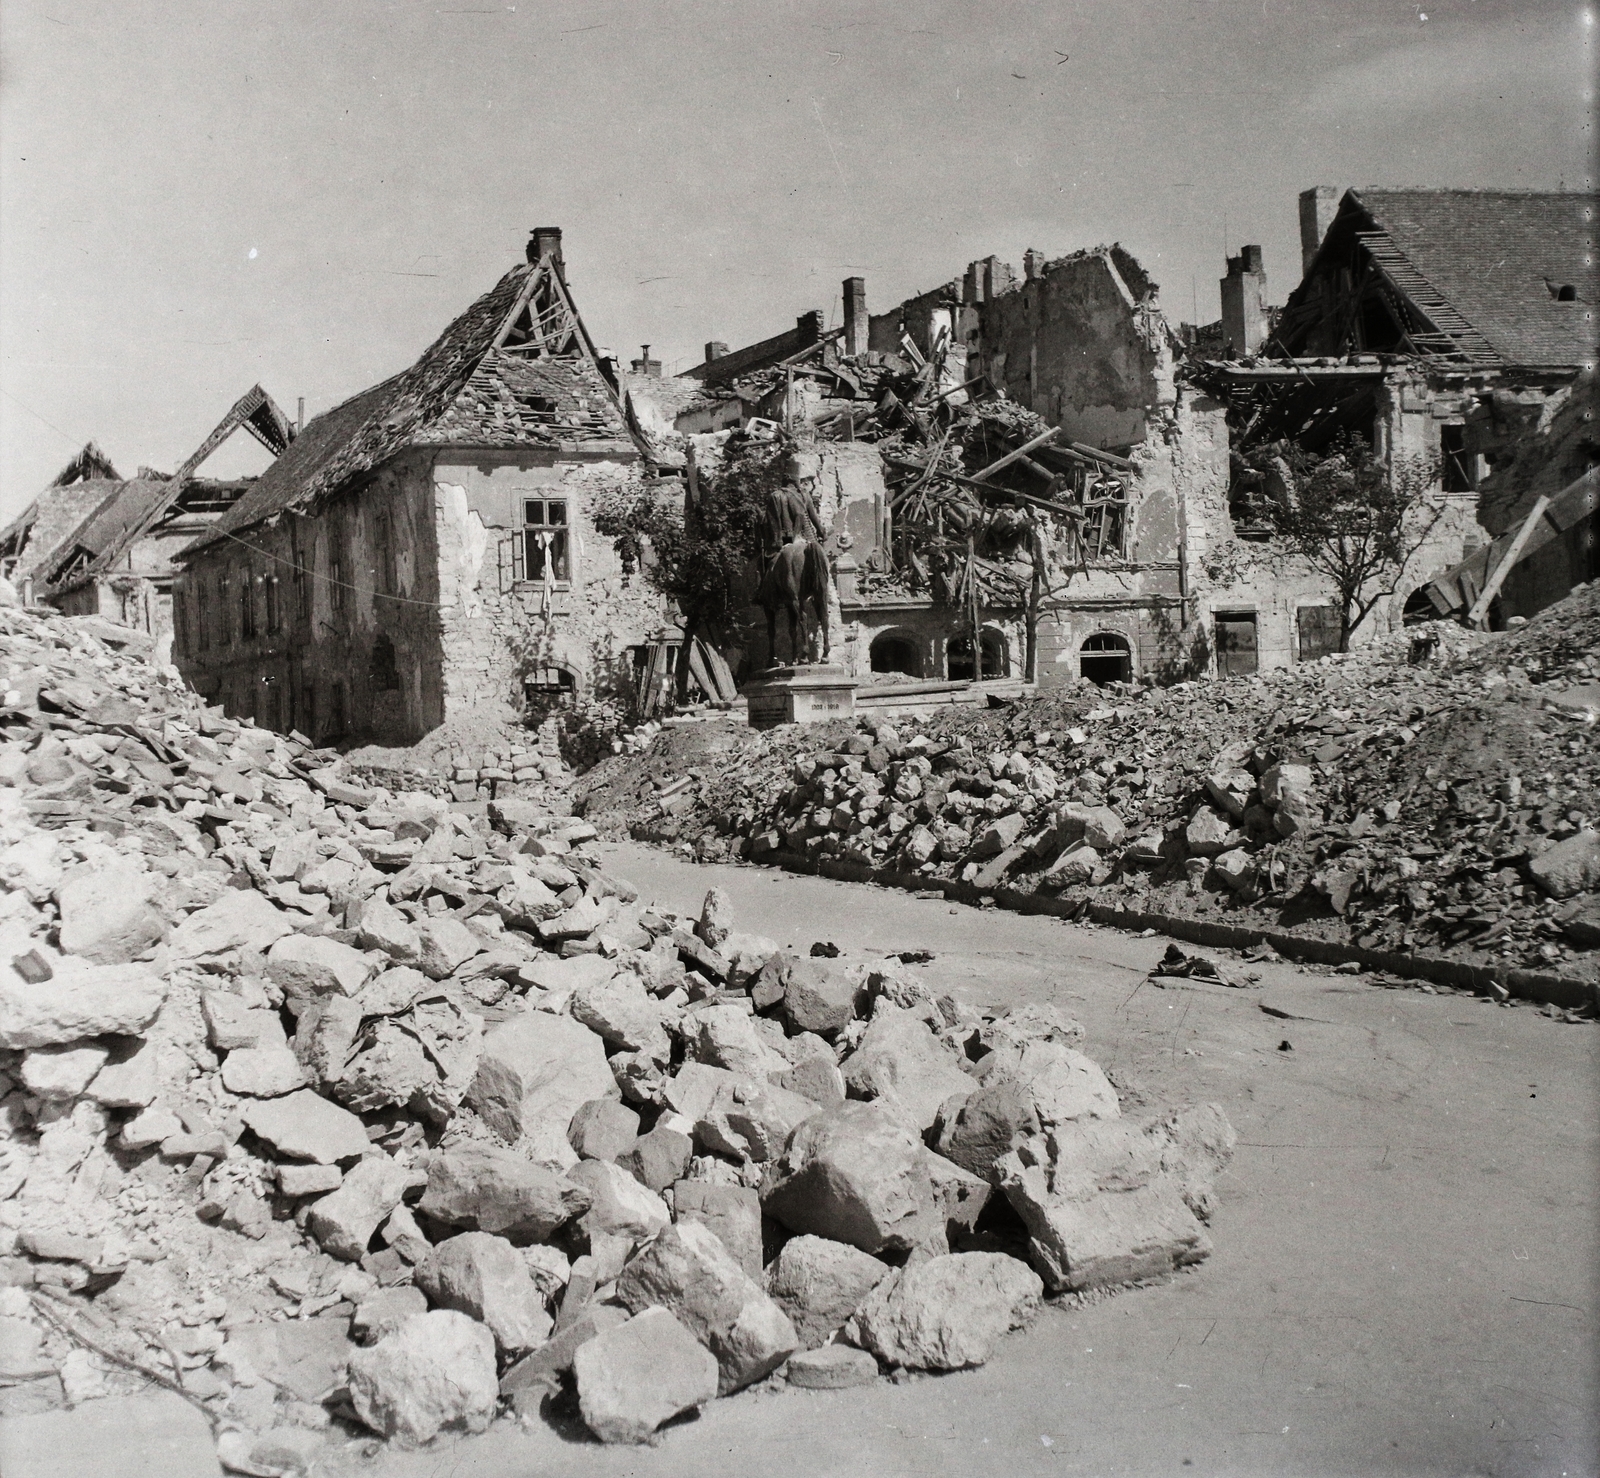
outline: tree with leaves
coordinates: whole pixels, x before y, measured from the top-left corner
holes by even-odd
[[[1343,439],[1322,456],[1304,452],[1290,443],[1275,444],[1251,458],[1266,474],[1272,493],[1266,511],[1277,534],[1333,585],[1340,622],[1339,651],[1349,652],[1351,636],[1382,600],[1393,596],[1411,558],[1429,537],[1443,513],[1443,505],[1431,496],[1439,481],[1439,462],[1422,455],[1401,455],[1385,460],[1360,438]]]
[[[684,658],[678,666],[678,700],[685,698],[689,670],[688,651],[697,636],[721,650],[753,598],[751,572],[759,556],[769,491],[785,480],[785,465],[793,447],[785,440],[762,441],[753,438],[730,443],[727,457],[710,476],[695,477],[692,496],[686,499],[681,485],[668,485],[668,490],[621,491],[602,500],[594,509],[595,528],[614,543],[628,578],[637,572],[677,607],[684,625]]]

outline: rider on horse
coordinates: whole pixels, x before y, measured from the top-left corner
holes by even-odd
[[[819,542],[826,537],[814,499],[816,476],[813,459],[797,454],[789,459],[787,470],[794,481],[785,483],[769,492],[763,527],[763,546],[764,566],[769,567],[780,549],[796,539],[814,535]]]
[[[787,470],[793,480],[769,491],[763,525],[763,568],[759,599],[767,614],[770,662],[776,663],[776,616],[781,610],[789,617],[791,661],[805,661],[809,646],[805,630],[807,604],[815,610],[824,661],[828,655],[828,590],[832,580],[822,545],[826,535],[813,495],[816,484],[816,459],[799,453],[790,458]]]

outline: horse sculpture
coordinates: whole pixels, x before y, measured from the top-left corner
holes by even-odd
[[[788,615],[791,661],[797,663],[810,660],[812,630],[808,628],[807,607],[815,612],[815,631],[820,634],[821,660],[827,662],[829,654],[828,610],[831,573],[820,542],[804,537],[796,537],[781,546],[771,560],[759,587],[758,598],[767,619],[769,662],[777,666],[777,618],[780,610]]]

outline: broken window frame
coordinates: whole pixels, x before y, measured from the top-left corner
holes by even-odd
[[[1467,428],[1463,422],[1445,422],[1439,426],[1441,485],[1445,493],[1470,493],[1476,491],[1475,456],[1467,450]]]
[[[520,518],[513,546],[513,579],[515,583],[536,583],[565,588],[572,584],[572,560],[570,531],[571,500],[566,497],[541,497],[518,493]],[[547,579],[546,570],[546,553],[548,549],[551,568]]]

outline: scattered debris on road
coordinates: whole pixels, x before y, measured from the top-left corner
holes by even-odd
[[[229,1470],[263,1476],[304,1472],[331,1443],[418,1442],[571,1403],[603,1442],[650,1441],[663,1422],[787,1370],[796,1386],[839,1390],[891,1372],[976,1366],[1053,1291],[1091,1293],[1165,1276],[1206,1258],[1216,1175],[1229,1162],[1235,1135],[1220,1107],[1205,1104],[1134,1121],[1062,1012],[1035,1004],[988,1016],[931,991],[903,961],[856,960],[831,945],[801,957],[742,927],[716,889],[696,919],[659,911],[598,864],[595,826],[531,799],[459,798],[359,784],[337,756],[220,715],[103,623],[11,608],[0,616],[0,1415],[18,1416],[162,1383],[205,1412]]]
[[[1264,926],[1390,953],[1425,952],[1476,964],[1600,978],[1600,730],[1592,711],[1564,696],[1600,673],[1600,586],[1589,585],[1517,629],[1487,637],[1442,624],[1438,658],[1414,664],[1409,629],[1360,652],[1246,678],[1064,690],[988,710],[730,734],[727,724],[662,736],[648,752],[606,758],[578,783],[579,807],[597,826],[690,849],[701,861],[824,858],[988,890],[1010,885],[1082,903],[1107,898],[1133,909]],[[646,777],[693,764],[696,744],[719,746],[715,780],[679,793],[670,812],[653,802]]]

